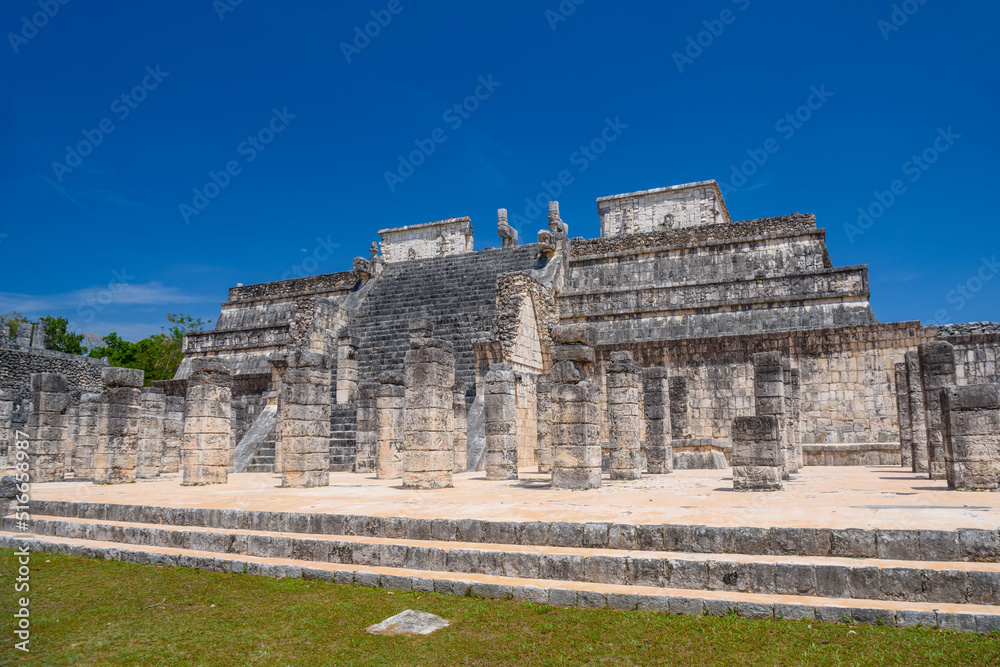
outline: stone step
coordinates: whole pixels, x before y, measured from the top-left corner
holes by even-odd
[[[953,563],[819,557],[681,553],[430,541],[215,528],[200,528],[34,515],[30,532],[49,536],[100,540],[144,546],[166,546],[263,557],[293,557],[356,565],[404,567],[408,566],[441,571],[625,585],[639,585],[688,589],[844,598],[987,605],[1000,605],[1000,563]],[[3,519],[3,530],[14,531],[17,525],[13,517]]]
[[[494,521],[475,519],[435,519],[229,509],[187,508],[66,501],[31,500],[31,514],[58,517],[74,517],[189,526],[272,530],[286,532],[519,545],[602,548],[630,550],[730,554],[876,558],[886,560],[1000,562],[1000,531],[962,528],[956,530],[844,529],[785,527],[719,526],[704,525]]]
[[[54,553],[167,567],[182,566],[215,571],[277,577],[301,578],[398,590],[412,590],[460,595],[470,594],[486,598],[505,598],[561,606],[657,611],[682,614],[723,616],[732,613],[752,619],[782,618],[792,620],[845,621],[905,628],[919,626],[985,634],[1000,630],[1000,616],[995,608],[975,605],[867,600],[841,600],[803,596],[770,595],[721,591],[693,591],[681,589],[606,584],[445,572],[413,568],[335,564],[295,558],[260,557],[156,546],[123,546],[119,543],[71,538],[27,537],[22,533],[0,532],[0,548],[15,548],[26,545],[33,553]]]

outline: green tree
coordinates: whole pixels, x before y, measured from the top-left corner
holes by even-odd
[[[97,358],[107,356],[111,365],[115,366],[140,369],[144,371],[144,379],[147,386],[153,381],[173,379],[183,358],[182,345],[184,334],[202,331],[208,322],[202,319],[180,314],[169,314],[165,317],[171,325],[162,327],[166,333],[155,334],[136,342],[126,341],[113,332],[103,338],[104,345],[97,347],[90,351],[89,356]]]
[[[28,324],[30,329],[30,321],[18,312],[14,311],[6,314],[0,314],[0,325],[6,325],[9,329],[11,338],[16,338],[18,329],[21,324]]]
[[[41,320],[46,322],[46,348],[48,349],[76,355],[85,355],[86,351],[82,344],[84,335],[70,331],[68,327],[68,321],[62,317],[42,317]]]

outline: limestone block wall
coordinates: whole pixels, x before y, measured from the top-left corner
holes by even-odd
[[[800,399],[799,429],[803,443],[898,443],[898,427],[894,383],[895,364],[904,361],[904,353],[933,338],[936,331],[912,322],[858,327],[710,338],[608,345],[597,347],[598,365],[606,364],[612,351],[629,350],[641,366],[665,366],[671,375],[671,405],[674,440],[681,437],[731,439],[731,424],[736,417],[754,413],[752,353],[776,351],[788,359],[790,369],[799,371]],[[673,393],[680,377],[686,382],[686,417]]]
[[[1000,381],[1000,333],[988,333],[957,335],[949,335],[941,339],[955,346],[956,376],[958,384],[977,384],[992,383]]]
[[[716,182],[712,180],[598,198],[597,202],[601,225],[601,236],[605,237],[637,233],[724,223],[729,221],[728,212]]]
[[[473,230],[469,217],[457,217],[439,221],[382,230],[378,232],[382,240],[380,247],[382,258],[389,263],[404,261],[410,259],[420,259],[466,253],[473,251]]]
[[[45,372],[62,374],[66,376],[70,393],[76,400],[84,392],[98,392],[102,391],[101,371],[108,366],[107,360],[67,354],[50,350],[35,348],[28,345],[21,346],[10,342],[7,346],[0,346],[0,388],[8,388],[14,392],[13,400],[18,403],[27,402],[30,398],[30,378],[32,374]]]

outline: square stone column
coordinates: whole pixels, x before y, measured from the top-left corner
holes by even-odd
[[[633,360],[632,353],[625,351],[611,352],[611,358],[607,365],[606,374],[609,423],[610,457],[610,479],[632,480],[642,478],[642,453],[640,447],[641,418],[639,405],[642,398],[642,379],[640,366]]]
[[[551,473],[553,456],[552,427],[550,384],[540,378],[536,385],[537,440],[537,450],[538,472],[546,474]]]
[[[790,435],[791,439],[789,443],[790,451],[794,451],[796,470],[801,470],[804,465],[804,460],[802,446],[801,419],[801,377],[799,369],[791,368],[785,388],[791,393]]]
[[[894,375],[896,394],[897,416],[901,453],[901,466],[911,469],[912,463],[913,447],[911,425],[909,410],[909,391],[907,384],[906,363],[897,363],[894,367]]]
[[[589,378],[595,359],[594,350],[588,345],[589,333],[585,325],[572,324],[554,326],[552,355],[554,362],[549,376],[552,419],[553,456],[552,477],[552,488],[578,490],[594,489],[601,486],[602,453],[600,444],[599,411],[600,389]]]
[[[468,430],[467,419],[467,408],[465,399],[466,383],[462,381],[456,381],[453,390],[453,409],[455,433],[454,440],[455,461],[453,470],[457,473],[464,472],[468,469],[467,454]]]
[[[929,479],[946,479],[944,451],[943,422],[941,404],[942,389],[957,384],[953,345],[944,341],[937,341],[921,344],[918,348],[921,368],[927,424],[928,464]]]
[[[738,417],[734,420],[732,430],[733,445],[732,450],[733,477],[734,491],[774,491],[783,489],[784,453],[781,448],[780,420],[773,415],[760,415],[752,417]]]
[[[277,427],[279,434],[276,445],[282,449],[282,487],[299,488],[329,486],[332,388],[332,374],[329,356],[317,353],[297,350],[288,356],[288,365],[283,378],[282,399],[278,412]]]
[[[643,385],[644,411],[646,430],[646,450],[647,470],[649,474],[667,474],[673,471],[669,389],[669,370],[665,367],[648,367],[643,369]]]
[[[413,489],[433,489],[453,486],[454,450],[454,420],[453,389],[455,382],[455,359],[452,345],[445,341],[428,337],[430,332],[425,323],[418,322],[411,326],[410,348],[406,353],[404,361],[405,377],[405,404],[404,411],[405,447],[403,459],[403,487]]]
[[[379,375],[379,384],[376,389],[376,425],[378,456],[377,461],[377,478],[382,479],[396,479],[402,477],[405,442],[404,414],[405,410],[405,378],[396,372],[385,371]]]
[[[73,465],[74,477],[93,480],[94,476],[94,461],[98,443],[99,431],[99,415],[101,400],[101,394],[88,392],[81,395],[80,400],[76,447],[74,452]]]
[[[64,472],[66,476],[74,475],[74,466],[75,450],[77,445],[79,422],[79,402],[74,402],[71,394],[70,403],[66,412],[66,428],[65,443],[63,448],[64,466]]]
[[[918,351],[908,351],[904,356],[906,366],[907,384],[909,399],[910,432],[912,445],[911,463],[913,472],[922,473],[927,473],[929,468],[928,457],[926,414],[919,356]]]
[[[14,407],[14,393],[12,389],[4,388],[0,388],[0,457],[4,457],[9,456],[9,449],[14,440],[14,434],[12,430],[12,426]]]
[[[58,373],[32,373],[30,379],[30,387],[32,399],[32,409],[29,415],[26,431],[29,437],[31,460],[29,474],[32,482],[42,482],[63,481],[65,477],[65,458],[67,419],[67,413],[70,403],[69,385],[66,375]]]
[[[178,396],[166,396],[165,403],[164,432],[164,443],[162,461],[162,473],[177,473],[180,469],[180,457],[184,436],[184,397]]]
[[[181,457],[182,485],[222,484],[228,482],[227,466],[230,460],[232,443],[231,426],[232,377],[228,366],[225,361],[216,357],[196,357],[191,360],[191,372],[188,379],[185,404],[184,441]]]
[[[94,484],[110,484],[131,483],[135,481],[135,470],[137,462],[138,440],[141,407],[140,388],[143,384],[143,370],[110,367],[102,369],[102,380],[104,387],[101,396],[98,414],[98,441],[94,461]]]
[[[337,360],[336,395],[338,404],[343,404],[354,402],[356,398],[358,383],[358,367],[357,354],[359,346],[356,337],[351,329],[345,328],[339,332],[337,339]]]
[[[136,473],[137,479],[148,479],[157,477],[161,474],[165,434],[164,423],[166,404],[166,397],[163,389],[149,387],[141,390],[140,401],[141,408]]]
[[[783,403],[784,419],[782,436],[787,455],[788,465],[790,473],[798,472],[801,467],[799,462],[802,457],[800,453],[801,445],[798,441],[797,430],[798,415],[797,410],[797,395],[798,391],[797,372],[792,369],[790,360],[783,356],[781,360],[783,383]]]
[[[517,428],[515,375],[510,364],[503,362],[497,362],[492,364],[485,380],[484,413],[486,445],[484,459],[484,466],[487,480],[509,480],[518,478],[516,428]]]
[[[689,424],[690,418],[688,407],[688,381],[686,377],[680,376],[671,376],[669,380],[669,396],[671,432],[672,440],[682,440],[690,438]]]
[[[37,349],[46,349],[47,327],[47,323],[43,320],[39,319],[35,324],[32,332],[31,347]]]
[[[376,426],[376,390],[379,383],[373,382],[363,382],[358,385],[357,394],[355,459],[355,473],[369,473],[377,471],[377,460],[378,450]]]
[[[754,370],[755,412],[756,416],[774,416],[781,426],[779,433],[779,445],[781,450],[783,479],[789,479],[794,469],[793,460],[795,455],[788,451],[788,444],[785,435],[786,427],[784,385],[784,374],[781,355],[775,352],[753,354],[752,361]]]
[[[957,490],[975,491],[979,490],[1000,491],[1000,384],[951,386],[941,391],[945,445],[944,457],[946,474],[949,488]]]
[[[29,348],[31,345],[31,336],[32,332],[30,324],[21,321],[18,325],[16,333],[16,345],[22,348]]]

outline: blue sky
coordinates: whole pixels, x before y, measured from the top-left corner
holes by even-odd
[[[159,3],[6,0],[0,9],[0,267],[0,312],[66,316],[79,331],[139,337],[157,332],[167,311],[214,319],[229,286],[344,270],[376,240],[379,228],[471,215],[478,248],[497,245],[496,208],[507,207],[524,241],[532,241],[545,220],[525,200],[546,201],[555,190],[572,236],[599,236],[596,197],[712,178],[725,184],[728,209],[735,220],[811,211],[817,215],[835,265],[869,264],[873,307],[881,321],[960,322],[1000,318],[997,217],[994,208],[1000,93],[997,3],[931,0],[819,3],[743,0],[679,3],[613,3],[596,0],[484,3],[395,0],[278,3],[264,0],[187,0]],[[554,186],[564,170],[570,184]]]

